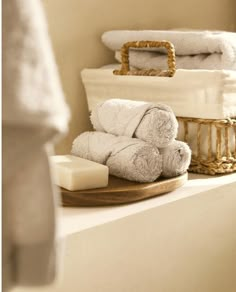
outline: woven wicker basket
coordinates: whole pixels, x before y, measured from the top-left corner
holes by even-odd
[[[177,117],[179,124],[183,129],[182,140],[188,143],[192,149],[193,144],[195,144],[196,151],[193,151],[191,162],[189,169],[189,171],[193,172],[213,175],[229,173],[236,171],[236,119],[234,118],[221,120],[184,117]],[[174,47],[169,41],[136,41],[130,42],[124,44],[121,50],[121,58],[122,62],[121,66],[121,70],[114,70],[113,73],[117,75],[161,76],[172,77],[176,71],[175,62],[175,52]],[[167,70],[156,70],[152,69],[146,70],[145,69],[139,70],[130,70],[129,59],[129,48],[150,48],[152,47],[158,47],[156,48],[164,47],[167,51],[167,61],[169,69]],[[189,141],[189,133],[195,129],[191,136],[194,137],[194,141]],[[207,152],[202,148],[203,143],[207,145]]]

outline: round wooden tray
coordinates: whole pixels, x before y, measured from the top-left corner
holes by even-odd
[[[99,206],[114,205],[125,204],[139,201],[170,192],[182,186],[186,182],[188,178],[188,174],[186,173],[182,175],[174,178],[168,179],[159,179],[152,183],[139,183],[117,178],[113,176],[109,176],[109,185],[104,188],[76,191],[69,191],[65,189],[61,188],[63,206],[68,206],[72,207],[81,206]]]

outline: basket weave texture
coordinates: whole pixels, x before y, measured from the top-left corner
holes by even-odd
[[[236,118],[226,119],[208,119],[185,117],[177,117],[178,122],[183,125],[184,133],[183,140],[191,146],[188,139],[190,127],[193,123],[196,127],[195,143],[197,148],[197,152],[192,154],[191,163],[189,169],[190,172],[200,173],[212,175],[230,173],[236,171]],[[173,44],[167,41],[135,41],[131,42],[128,42],[123,45],[121,51],[121,58],[122,62],[121,66],[121,70],[115,70],[112,72],[116,75],[127,75],[150,76],[169,77],[173,77],[176,71],[175,62],[175,50]],[[129,49],[132,48],[138,49],[139,48],[154,48],[152,47],[159,48],[164,47],[167,51],[167,62],[169,70],[153,70],[155,69],[130,70],[129,59]],[[203,142],[207,142],[207,154],[203,152],[205,151],[202,146]],[[207,127],[207,136],[203,130],[203,129]]]
[[[179,123],[183,123],[184,129],[184,141],[188,143],[188,139],[189,129],[191,124],[196,124],[196,131],[195,136],[197,149],[197,153],[192,155],[191,163],[189,169],[189,171],[197,173],[209,174],[211,175],[229,173],[236,171],[236,119],[225,119],[221,120],[205,119],[195,118],[177,117]],[[204,154],[202,147],[204,140],[207,142],[207,155]],[[207,137],[202,130],[203,126],[207,127]],[[215,131],[216,137],[212,135]]]
[[[132,42],[128,42],[123,45],[121,49],[121,70],[115,70],[112,72],[116,75],[128,75],[155,76],[172,77],[174,74],[176,70],[175,61],[175,50],[173,44],[167,41],[134,41]],[[141,71],[140,69],[130,70],[129,57],[129,49],[131,48],[135,49],[142,48],[165,48],[167,51],[167,58],[168,70],[142,69]]]

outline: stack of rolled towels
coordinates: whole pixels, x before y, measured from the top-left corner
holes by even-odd
[[[175,140],[178,129],[178,123],[174,114],[171,108],[162,104],[154,104],[146,102],[125,100],[123,99],[110,99],[97,105],[93,110],[90,118],[95,131],[86,132],[78,136],[73,143],[71,153],[76,156],[109,166],[109,174],[125,179],[138,182],[154,182],[159,176],[168,177],[174,177],[183,174],[188,168],[191,158],[191,152],[189,147],[186,143]]]

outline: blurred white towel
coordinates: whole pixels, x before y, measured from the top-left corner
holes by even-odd
[[[67,126],[69,118],[69,111],[62,92],[48,36],[40,0],[29,1],[25,0],[3,0],[3,7],[3,151],[3,292],[8,291],[12,286],[17,285],[29,286],[34,285],[44,285],[51,282],[55,275],[55,195],[51,181],[49,164],[47,157],[51,142],[56,140],[67,131]]]

